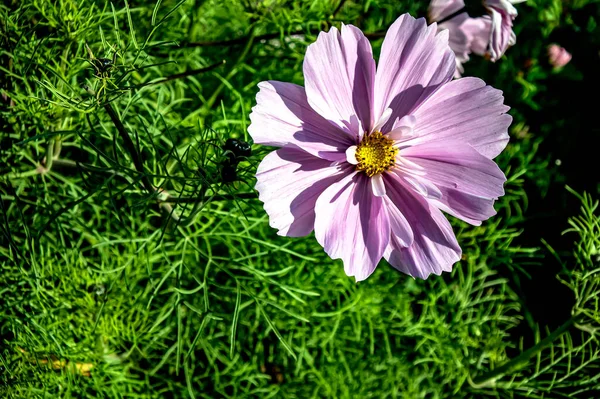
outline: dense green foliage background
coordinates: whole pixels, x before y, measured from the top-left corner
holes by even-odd
[[[253,191],[255,166],[270,149],[255,147],[252,157],[239,159],[235,183],[222,147],[227,137],[248,140],[246,129],[258,82],[273,79],[303,84],[302,62],[307,45],[330,26],[351,22],[369,34],[377,55],[385,30],[402,12],[425,17],[428,1],[246,0],[121,1],[30,0],[5,2],[0,8],[0,397],[155,398],[261,397],[304,398],[596,397],[600,387],[600,310],[600,226],[596,198],[600,194],[596,150],[590,143],[600,132],[597,121],[600,57],[600,2],[592,0],[531,0],[518,6],[517,44],[496,64],[474,57],[464,71],[504,91],[514,119],[509,147],[497,160],[507,175],[506,195],[497,202],[498,215],[477,228],[452,220],[465,256],[452,273],[422,281],[409,278],[382,262],[372,277],[358,285],[345,275],[340,261],[331,261],[312,237],[297,239],[277,237]],[[562,70],[553,70],[547,62],[545,46],[556,41],[573,53],[573,61]]]

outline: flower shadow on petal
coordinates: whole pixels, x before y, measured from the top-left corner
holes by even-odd
[[[389,176],[387,180],[388,186],[388,192],[392,201],[402,212],[410,224],[414,232],[414,241],[409,248],[402,247],[393,236],[386,252],[386,258],[391,265],[403,272],[415,277],[425,279],[431,273],[440,275],[442,271],[451,271],[453,263],[460,259],[461,251],[450,224],[443,214],[437,209],[431,206],[416,193],[395,178]]]
[[[373,195],[370,189],[369,179],[364,173],[353,172],[345,175],[344,179],[327,188],[317,201],[316,209],[315,232],[316,238],[331,258],[343,260],[345,273],[349,276],[354,276],[359,281],[366,279],[374,270],[381,259],[389,241],[390,235],[390,225],[388,216],[383,204],[383,199]]]
[[[392,115],[386,124],[381,129],[382,133],[386,133],[392,130],[396,127],[398,121],[403,117],[411,114],[445,83],[436,84],[428,86],[416,85],[410,87],[396,95],[390,103],[389,106],[393,111]]]
[[[287,236],[303,236],[307,234],[312,230],[314,223],[314,210],[316,201],[320,194],[328,187],[341,179],[345,174],[341,167],[334,167],[324,168],[322,160],[315,158],[315,162],[304,162],[297,167],[293,172],[313,172],[321,174],[325,174],[327,169],[331,169],[331,175],[326,175],[301,191],[290,203],[290,212],[294,219],[289,228]],[[297,163],[297,157],[295,157],[293,152],[280,151],[280,155],[281,159],[293,163]],[[302,151],[302,150],[291,145],[288,149]]]
[[[359,115],[351,117],[350,124],[350,128],[358,127],[358,130],[351,130],[358,133],[357,139],[361,140],[364,133],[369,132],[380,115],[373,115],[374,111],[374,83],[376,67],[371,53],[371,60],[373,60],[373,67],[372,71],[373,75],[370,80],[366,75],[370,73],[361,62],[357,62],[354,68],[353,87],[355,88],[352,92],[352,103],[355,110],[362,110],[369,109],[369,115]],[[360,54],[358,46],[357,49],[357,59],[366,56]],[[362,90],[356,88],[360,88],[365,84],[372,86],[370,87],[363,87]],[[362,125],[362,131],[359,129]],[[364,106],[367,102],[367,107]],[[361,120],[357,117],[360,116]]]
[[[296,116],[302,122],[301,127],[293,136],[299,143],[324,143],[325,138],[328,142],[327,145],[336,147],[336,151],[319,151],[317,156],[333,161],[337,161],[345,159],[345,151],[350,146],[356,144],[350,135],[337,127],[332,123],[315,112],[308,104],[300,106],[291,99],[287,97],[287,93],[280,87],[274,87],[274,89],[290,112]],[[315,131],[319,131],[318,135]]]

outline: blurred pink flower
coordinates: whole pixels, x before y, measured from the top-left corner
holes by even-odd
[[[438,30],[448,30],[449,34],[449,44],[456,57],[456,68],[455,77],[460,77],[464,71],[463,64],[469,60],[469,54],[473,52],[479,55],[483,55],[486,53],[489,40],[491,25],[491,19],[487,16],[472,18],[465,12],[457,13],[464,8],[464,0],[432,0],[428,9],[428,17],[430,22],[435,22],[444,21],[438,24]]]
[[[484,5],[490,13],[492,24],[490,35],[489,50],[490,57],[492,61],[498,60],[505,52],[508,48],[516,43],[516,36],[513,31],[513,22],[518,14],[517,10],[513,5],[527,0],[484,0]]]
[[[550,64],[555,68],[559,68],[563,67],[571,61],[572,55],[564,48],[556,44],[549,45],[547,50]]]
[[[349,26],[320,33],[316,42],[308,47],[303,68],[306,87],[278,81],[260,82],[256,105],[251,112],[249,131],[255,143],[280,147],[266,156],[258,167],[256,188],[273,227],[284,236],[306,236],[314,230],[316,238],[330,257],[343,260],[346,274],[363,281],[372,273],[382,258],[404,273],[420,278],[450,270],[461,257],[461,250],[450,225],[441,210],[476,226],[494,214],[493,201],[504,194],[505,176],[492,159],[502,151],[508,142],[507,130],[512,120],[503,101],[502,93],[476,78],[452,79],[455,69],[454,55],[448,44],[448,31],[437,32],[437,27],[404,13],[389,29],[383,43],[377,69],[369,41],[357,27]]]

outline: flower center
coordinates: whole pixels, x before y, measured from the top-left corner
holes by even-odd
[[[358,144],[355,157],[358,162],[356,169],[360,171],[364,171],[369,177],[390,170],[395,164],[395,158],[399,150],[393,146],[394,141],[386,137],[380,132],[374,132],[364,137],[362,141]]]

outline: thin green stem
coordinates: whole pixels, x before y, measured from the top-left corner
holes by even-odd
[[[142,162],[138,152],[132,140],[118,116],[110,103],[106,103],[104,107],[118,131],[124,143],[127,150],[132,158],[135,168],[142,176],[141,182],[149,193],[154,193],[154,189],[147,175],[145,174]]]
[[[175,74],[168,76],[164,77],[154,81],[131,86],[126,86],[122,89],[129,89],[134,88],[136,89],[148,86],[161,84],[170,81],[187,77],[196,75],[210,71],[219,67],[226,63],[225,59],[219,62],[206,67],[186,71],[182,73]]]
[[[337,15],[340,10],[341,12],[341,10],[345,4],[347,0],[340,0],[340,2],[336,8],[333,12],[331,16],[333,19]]]
[[[52,167],[52,164],[55,158],[54,152],[55,148],[55,140],[51,139],[48,144],[46,156],[46,166],[45,164],[46,171],[50,171]]]

